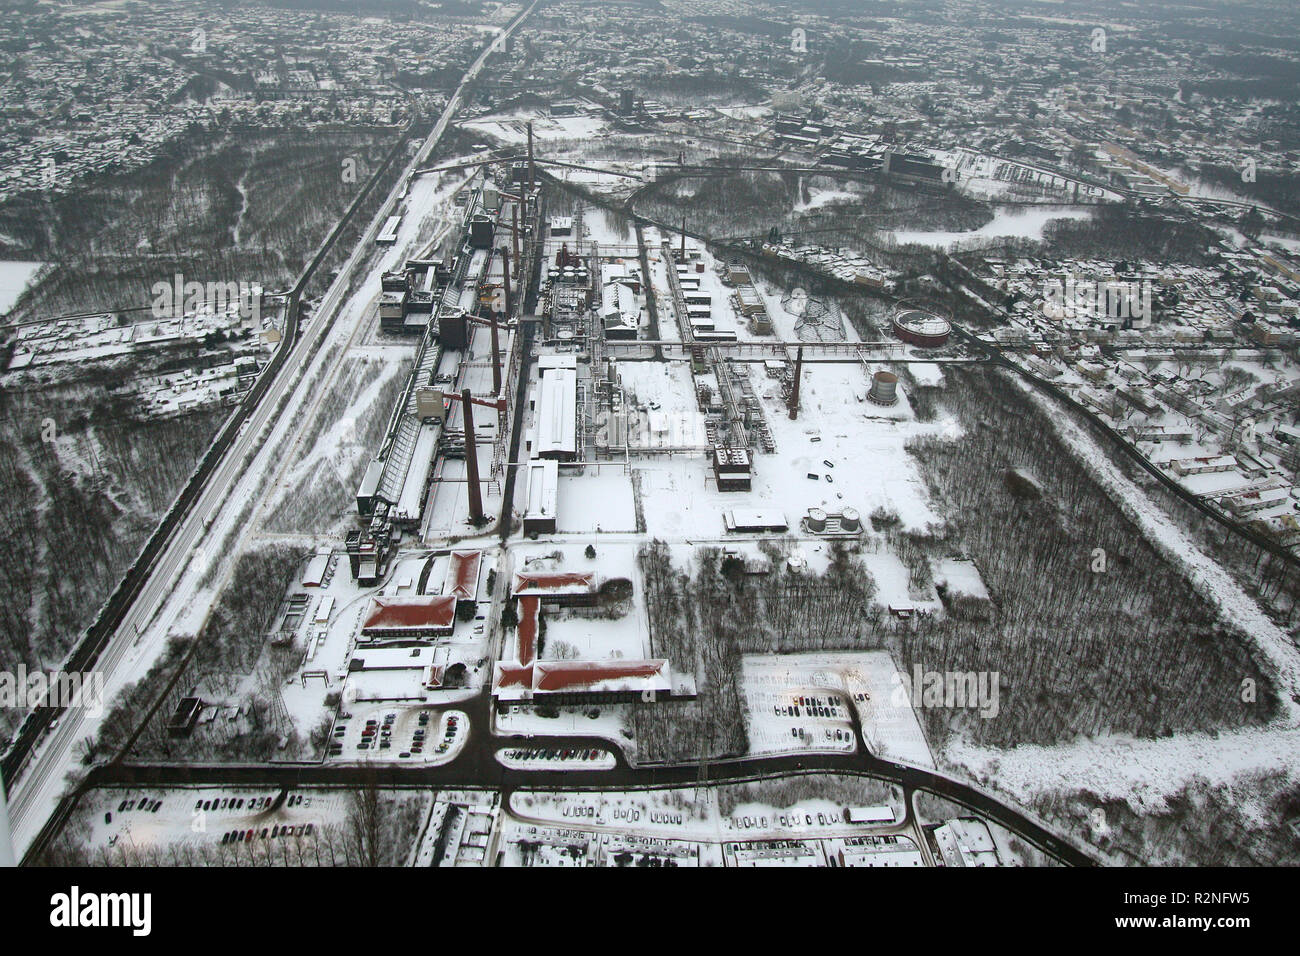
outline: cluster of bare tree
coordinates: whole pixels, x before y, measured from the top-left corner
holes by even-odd
[[[1226,785],[1197,779],[1165,799],[1162,807],[1134,809],[1125,800],[1102,798],[1088,791],[1050,792],[1036,799],[1033,809],[1042,817],[1120,865],[1209,866],[1294,866],[1300,863],[1300,841],[1293,830],[1300,813],[1300,786],[1283,767]]]
[[[277,619],[288,584],[305,557],[304,551],[279,544],[241,554],[228,584],[196,638],[175,642],[166,658],[152,669],[146,679],[119,695],[104,720],[94,753],[118,753],[140,727],[132,752],[138,757],[172,759],[266,759],[276,753],[282,739],[289,738],[285,749],[295,752],[319,735],[319,727],[296,728],[279,690],[301,657],[301,650],[268,642],[268,633]],[[223,718],[198,725],[189,737],[177,738],[170,735],[166,726],[182,698],[198,696],[205,704],[239,709],[235,720]],[[155,702],[159,704],[143,728],[139,725]]]
[[[1119,259],[1141,259],[1157,262],[1206,264],[1217,245],[1217,234],[1198,222],[1178,222],[1159,215],[1147,214],[1126,204],[1099,205],[1093,216],[1087,219],[1059,219],[1049,222],[1044,229],[1045,242],[1041,245],[1034,243],[1023,251],[1041,254],[1044,248],[1057,257],[1098,258],[1107,261]]]
[[[879,620],[872,602],[876,589],[874,580],[855,554],[856,546],[833,540],[830,547],[830,564],[824,574],[814,574],[807,570],[793,571],[787,566],[788,547],[785,542],[765,541],[761,545],[768,562],[766,574],[747,574],[735,559],[724,559],[719,568],[738,604],[751,609],[746,629],[739,639],[744,653],[791,653],[815,650],[856,649],[880,645],[876,636]]]
[[[902,791],[893,784],[869,777],[832,774],[811,775],[798,775],[757,780],[749,783],[718,786],[716,790],[719,810],[723,815],[729,815],[739,806],[749,803],[759,803],[780,809],[791,807],[803,801],[816,800],[827,800],[847,806],[893,806],[897,818],[903,819],[904,803]]]
[[[949,404],[961,417],[966,434],[956,442],[922,438],[909,445],[936,499],[948,509],[947,529],[929,547],[965,551],[975,560],[999,609],[994,621],[929,619],[898,641],[896,649],[906,670],[995,671],[1000,675],[1000,708],[995,718],[981,719],[976,710],[928,708],[921,714],[936,745],[959,732],[983,744],[1053,743],[1081,734],[1128,733],[1148,737],[1266,722],[1275,710],[1273,684],[1242,633],[1219,620],[1217,613],[1145,539],[1140,530],[1095,483],[1083,464],[1055,439],[1024,395],[995,370],[949,369]],[[1010,469],[1032,477],[1042,492],[1036,496],[1013,495],[1004,479]]]
[[[890,258],[898,251],[887,235],[896,229],[975,230],[993,218],[987,205],[955,194],[898,189],[886,182],[868,183],[790,172],[736,170],[724,175],[671,179],[641,193],[636,200],[634,212],[661,222],[676,223],[686,214],[688,230],[716,237],[765,236],[773,228],[799,242],[809,242],[832,248],[845,246]],[[813,190],[855,193],[854,202],[812,203]],[[886,264],[903,267],[913,256],[903,255]]]
[[[742,656],[747,653],[788,653],[813,650],[879,647],[879,615],[873,612],[874,581],[848,545],[833,543],[830,564],[823,575],[788,570],[785,543],[765,542],[767,573],[750,574],[743,560],[714,548],[699,549],[694,577],[675,567],[667,545],[657,539],[641,549],[638,559],[645,590],[654,654],[668,658],[675,670],[695,673],[700,699],[690,702],[662,702],[637,706],[632,713],[641,759],[672,761],[747,750],[746,707],[741,678]]]
[[[748,749],[744,697],[740,684],[741,654],[739,643],[748,622],[749,612],[738,604],[717,571],[721,555],[715,548],[701,553],[698,574],[694,580],[674,566],[667,544],[657,539],[641,549],[638,558],[645,588],[653,654],[667,658],[677,672],[694,673],[699,697],[689,701],[659,701],[634,705],[632,715],[639,756],[644,760],[677,762],[721,755],[744,754]]]
[[[354,198],[361,184],[392,145],[394,130],[317,130],[211,133],[179,141],[143,169],[97,178],[76,194],[49,201],[46,197],[20,196],[0,207],[0,233],[13,241],[5,253],[59,262],[59,266],[21,301],[13,317],[22,320],[64,313],[150,305],[152,284],[179,272],[198,281],[261,282],[267,289],[286,286]],[[344,176],[344,160],[354,161],[356,176]]]
[[[384,791],[380,789],[377,778],[372,772],[363,785],[349,793],[345,823],[345,846],[349,855],[355,857],[356,862],[348,864],[370,867],[387,867],[404,865],[415,848],[421,822],[425,814],[428,794]]]
[[[0,392],[0,504],[6,515],[0,525],[0,542],[12,559],[0,565],[0,668],[13,670],[21,663],[30,668],[54,666],[76,641],[136,556],[138,549],[189,474],[224,413],[213,408],[166,420],[141,421],[114,407],[102,385],[84,383]],[[12,708],[0,710],[0,740],[12,731],[24,714]]]

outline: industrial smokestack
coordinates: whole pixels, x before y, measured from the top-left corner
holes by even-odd
[[[802,371],[803,347],[799,346],[797,351],[793,381],[791,389],[789,405],[789,417],[792,421],[797,419],[799,407],[801,377]]]
[[[494,397],[500,398],[502,392],[500,351],[498,323],[508,321],[511,314],[511,301],[509,257],[507,248],[503,247],[501,251],[502,257],[503,275],[504,311],[500,313],[494,313],[491,317],[492,323],[490,330]]]
[[[469,514],[471,523],[478,525],[483,522],[483,513],[479,478],[475,432],[472,412],[473,402],[470,390],[464,387],[461,394],[462,416],[464,431],[468,493]]]
[[[683,263],[686,261],[686,229],[687,219],[684,213],[682,220],[682,232],[680,256]]]
[[[512,231],[514,256],[515,262],[515,273],[521,275],[520,258],[519,219],[519,202],[512,203],[513,227]]]
[[[513,297],[511,285],[511,275],[510,252],[509,248],[503,246],[500,251],[502,256],[503,270],[503,277],[505,321],[509,321],[513,313]]]
[[[531,193],[534,187],[535,178],[534,163],[533,130],[532,121],[527,122],[528,180],[529,192]]]

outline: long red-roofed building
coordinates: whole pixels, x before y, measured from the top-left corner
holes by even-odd
[[[512,591],[515,597],[535,596],[544,601],[562,604],[580,604],[593,602],[599,593],[597,575],[593,572],[516,572]]]
[[[512,593],[518,601],[518,623],[516,629],[514,659],[503,659],[494,665],[492,692],[498,704],[543,700],[559,703],[590,703],[653,699],[673,696],[672,675],[668,660],[537,660],[537,647],[540,636],[540,617],[543,603],[574,604],[592,603],[599,594],[599,580],[594,572],[566,571],[541,572],[518,572],[514,575]]]
[[[369,638],[432,637],[450,635],[454,627],[457,599],[449,595],[425,595],[419,596],[372,598],[362,626],[362,635]]]
[[[525,666],[534,663],[536,655],[536,645],[540,622],[540,599],[535,597],[524,597],[519,599],[519,620],[517,632],[518,661]]]
[[[493,696],[502,703],[542,699],[587,703],[667,697],[672,695],[671,671],[667,660],[615,660],[589,661],[540,661],[527,665],[511,661],[498,661],[494,669]]]

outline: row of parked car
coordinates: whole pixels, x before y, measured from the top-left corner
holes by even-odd
[[[156,813],[162,807],[162,801],[145,797],[121,801],[117,809],[118,814],[135,810],[143,812]],[[113,811],[106,811],[105,816],[105,824],[112,824]]]
[[[450,715],[447,719],[447,724],[444,733],[444,737],[438,744],[435,749],[435,753],[442,754],[448,751],[458,729],[459,719],[456,715]],[[428,711],[421,713],[421,724],[427,724]]]
[[[824,732],[826,740],[845,741],[851,741],[853,738],[851,733],[847,731],[839,729],[824,728]],[[812,740],[816,735],[802,727],[791,727],[792,737],[800,739],[805,738]]]
[[[195,806],[195,811],[244,810],[251,812],[267,809],[273,802],[273,798],[269,796],[261,797],[237,798],[239,797],[215,798],[207,800],[197,800]]]
[[[162,801],[145,797],[132,800],[124,800],[120,802],[116,812],[120,813],[135,810],[156,813],[158,809],[162,806]]]
[[[783,828],[813,825],[814,818],[811,813],[794,813],[775,815],[772,822],[777,823]],[[732,818],[732,824],[738,828],[751,828],[766,829],[769,825],[769,820],[767,816],[745,816]],[[817,812],[816,817],[817,824],[823,826],[831,825],[841,822],[835,815],[828,816],[822,812]]]
[[[812,717],[820,717],[836,719],[847,719],[848,714],[836,699],[805,696],[798,696],[792,705],[774,705],[774,712],[775,716]]]
[[[554,761],[583,760],[594,760],[599,759],[603,752],[598,749],[556,749],[530,748],[528,749],[514,749],[504,752],[508,758],[521,761],[542,760]]]
[[[278,825],[268,828],[229,831],[223,834],[220,842],[224,844],[250,842],[256,839],[273,839],[311,835],[314,831],[314,823],[295,825]]]

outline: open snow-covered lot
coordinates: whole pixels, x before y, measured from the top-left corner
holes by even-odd
[[[751,739],[755,752],[848,751],[856,750],[849,707],[856,711],[867,748],[876,756],[924,767],[935,765],[909,695],[899,692],[905,685],[887,651],[847,651],[767,656],[746,656],[744,663],[744,684],[751,717]],[[848,742],[836,740],[835,730],[847,731]]]

